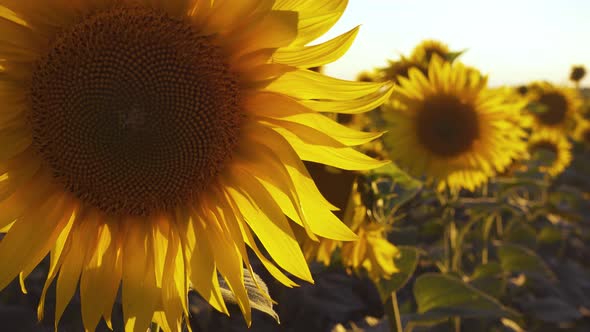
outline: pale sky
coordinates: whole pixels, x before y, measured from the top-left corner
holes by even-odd
[[[459,59],[469,65],[474,66],[489,75],[491,86],[520,84],[535,80],[546,80],[567,85],[571,64],[582,64],[590,71],[590,0],[374,0],[349,0],[349,4],[343,16],[330,32],[320,40],[326,40],[349,30],[357,25],[361,25],[360,32],[348,53],[336,62],[327,66],[325,71],[329,75],[346,79],[354,79],[359,71],[385,65],[387,59],[398,59],[400,54],[409,55],[414,46],[424,39],[438,39],[448,44],[452,50],[468,49]],[[584,86],[590,86],[590,72],[582,82]]]

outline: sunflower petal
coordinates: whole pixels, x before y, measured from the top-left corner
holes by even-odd
[[[194,237],[195,242],[191,256],[190,265],[191,269],[190,278],[192,285],[201,296],[217,310],[225,314],[229,314],[228,310],[222,297],[220,292],[216,267],[213,251],[208,241],[199,236],[206,235],[202,229],[197,223],[201,222],[198,220],[190,220],[187,235]]]
[[[19,219],[15,223],[10,230],[0,242],[0,261],[3,262],[3,267],[0,271],[0,289],[5,288],[27,265],[36,265],[43,259],[62,231],[67,225],[68,219],[64,218],[65,198],[59,195],[55,195],[48,199],[37,210],[29,212]]]
[[[299,34],[293,44],[296,45],[304,45],[316,39],[325,33],[336,23],[343,13],[349,0],[331,0],[327,1],[307,0],[276,0],[272,8],[280,10],[296,10],[300,15],[298,28]]]
[[[97,234],[97,240],[95,248],[90,254],[86,264],[83,269],[80,280],[80,292],[81,300],[82,318],[85,328],[89,330],[94,330],[100,320],[101,315],[106,315],[105,320],[110,321],[110,315],[119,287],[122,271],[120,244],[118,240],[118,232],[116,223],[103,223],[101,222],[96,230]]]
[[[291,96],[300,99],[317,99],[340,100],[346,100],[358,98],[380,91],[391,83],[373,83],[348,81],[330,77],[308,70],[301,70],[301,69],[286,73],[268,85],[266,89],[269,91],[276,92]]]
[[[311,274],[290,226],[285,218],[283,213],[263,186],[249,174],[243,171],[237,169],[233,169],[232,180],[227,190],[243,215],[245,220],[260,240],[274,260],[283,268],[294,275],[304,280],[312,282]],[[247,193],[240,188],[249,188]]]
[[[368,170],[380,167],[389,163],[389,161],[384,161],[373,159],[349,147],[342,147],[323,145],[314,145],[310,144],[291,132],[279,127],[272,128],[290,142],[290,144],[300,157],[303,160],[316,162],[342,169],[349,170]]]
[[[345,54],[352,44],[358,33],[359,27],[357,27],[339,36],[321,44],[312,46],[294,47],[281,48],[275,52],[272,58],[275,62],[286,64],[297,67],[303,67],[307,68],[324,65],[335,61]]]
[[[122,295],[123,311],[126,331],[146,331],[150,325],[152,317],[159,299],[159,291],[157,287],[156,280],[155,265],[153,257],[154,246],[151,234],[152,233],[151,226],[140,220],[128,220],[126,227],[126,231],[123,255]]]

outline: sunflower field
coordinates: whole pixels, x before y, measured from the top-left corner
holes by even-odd
[[[386,58],[383,66],[363,65],[354,81],[326,75],[326,68],[346,54],[360,31],[358,26],[330,39],[322,39],[343,16],[348,0],[0,0],[0,331],[144,331],[428,332],[590,332],[590,216],[590,96],[584,65],[572,63],[566,84],[539,79],[516,86],[489,84],[489,74],[462,61],[469,50],[453,49],[443,40],[419,39],[411,52]]]

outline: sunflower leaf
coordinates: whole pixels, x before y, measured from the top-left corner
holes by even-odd
[[[417,278],[414,287],[414,293],[418,307],[418,311],[421,315],[423,319],[434,320],[456,316],[463,317],[491,318],[518,317],[518,313],[502,305],[498,300],[455,277],[436,273],[427,273]]]
[[[263,280],[255,273],[252,275],[248,269],[244,269],[244,281],[251,307],[267,314],[274,318],[278,322],[280,321],[277,313],[273,309],[273,302],[269,295],[268,288]],[[227,303],[237,304],[236,298],[223,277],[219,276],[219,281],[222,297]]]
[[[383,279],[378,282],[377,287],[383,302],[386,302],[390,297],[392,292],[397,292],[405,286],[414,273],[417,266],[420,255],[420,251],[418,248],[405,246],[399,246],[400,253],[399,257],[395,259],[395,264],[399,271],[391,276],[390,279]]]

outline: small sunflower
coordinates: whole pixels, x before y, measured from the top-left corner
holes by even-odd
[[[529,118],[533,131],[554,130],[565,132],[572,126],[581,106],[581,100],[577,92],[572,89],[558,87],[546,82],[541,82],[531,85],[532,88],[529,94]]]
[[[368,71],[363,71],[359,73],[356,78],[356,81],[363,82],[375,82],[375,75],[372,73]]]
[[[446,44],[437,40],[428,39],[423,41],[415,47],[410,56],[410,60],[415,63],[427,66],[435,55],[445,60],[450,61],[454,59],[454,58],[458,54],[451,52],[447,44]]]
[[[395,265],[394,259],[399,255],[399,250],[387,240],[387,233],[389,225],[370,220],[367,214],[367,207],[363,204],[356,180],[353,185],[344,215],[343,220],[359,237],[359,241],[345,242],[322,238],[319,243],[308,240],[304,241],[303,248],[307,259],[311,261],[317,261],[330,266],[334,252],[339,248],[342,264],[358,273],[366,272],[370,279],[376,282],[382,279],[389,279],[391,275],[399,271]]]
[[[534,132],[530,137],[528,143],[528,150],[533,162],[539,163],[538,168],[541,172],[544,172],[552,176],[556,176],[563,172],[570,163],[572,159],[571,148],[572,150],[572,145],[568,140],[566,135],[555,131],[540,131],[538,132]]]
[[[320,195],[301,160],[312,161],[346,169],[369,169],[383,165],[351,148],[376,138],[380,134],[359,132],[340,125],[317,112],[356,113],[371,110],[387,99],[387,84],[348,82],[303,69],[330,63],[347,51],[358,28],[319,45],[305,46],[330,29],[343,13],[347,1],[272,0],[268,1],[218,0],[77,0],[16,1],[0,0],[0,57],[3,61],[0,76],[1,111],[0,120],[0,229],[9,230],[0,243],[0,290],[20,274],[21,283],[46,254],[51,253],[50,268],[38,310],[41,319],[46,290],[56,280],[56,327],[79,282],[83,324],[92,331],[103,317],[111,327],[111,309],[121,285],[125,331],[146,331],[152,320],[168,331],[180,329],[188,314],[187,293],[190,284],[216,309],[228,313],[220,292],[218,273],[230,287],[246,319],[250,323],[250,305],[243,279],[243,266],[251,270],[246,247],[250,247],[274,277],[289,287],[296,284],[278,267],[303,280],[313,280],[287,217],[305,229],[310,238],[318,236],[346,241],[357,237],[330,211],[335,208]],[[263,256],[256,243],[261,243],[271,257]]]
[[[572,66],[572,68],[570,74],[570,80],[577,84],[585,77],[586,73],[586,68],[582,65],[575,65],[577,66]]]
[[[400,86],[395,87],[391,103],[384,108],[384,115],[388,123],[389,132],[384,138],[390,157],[416,177],[425,176],[437,182],[439,190],[447,187],[454,191],[464,188],[472,190],[483,183],[496,172],[500,172],[527,149],[523,138],[526,134],[520,127],[516,118],[521,107],[515,102],[508,101],[503,93],[486,89],[487,79],[478,72],[459,63],[450,64],[435,56],[429,67],[428,76],[416,69],[410,69],[410,79],[402,79]]]

